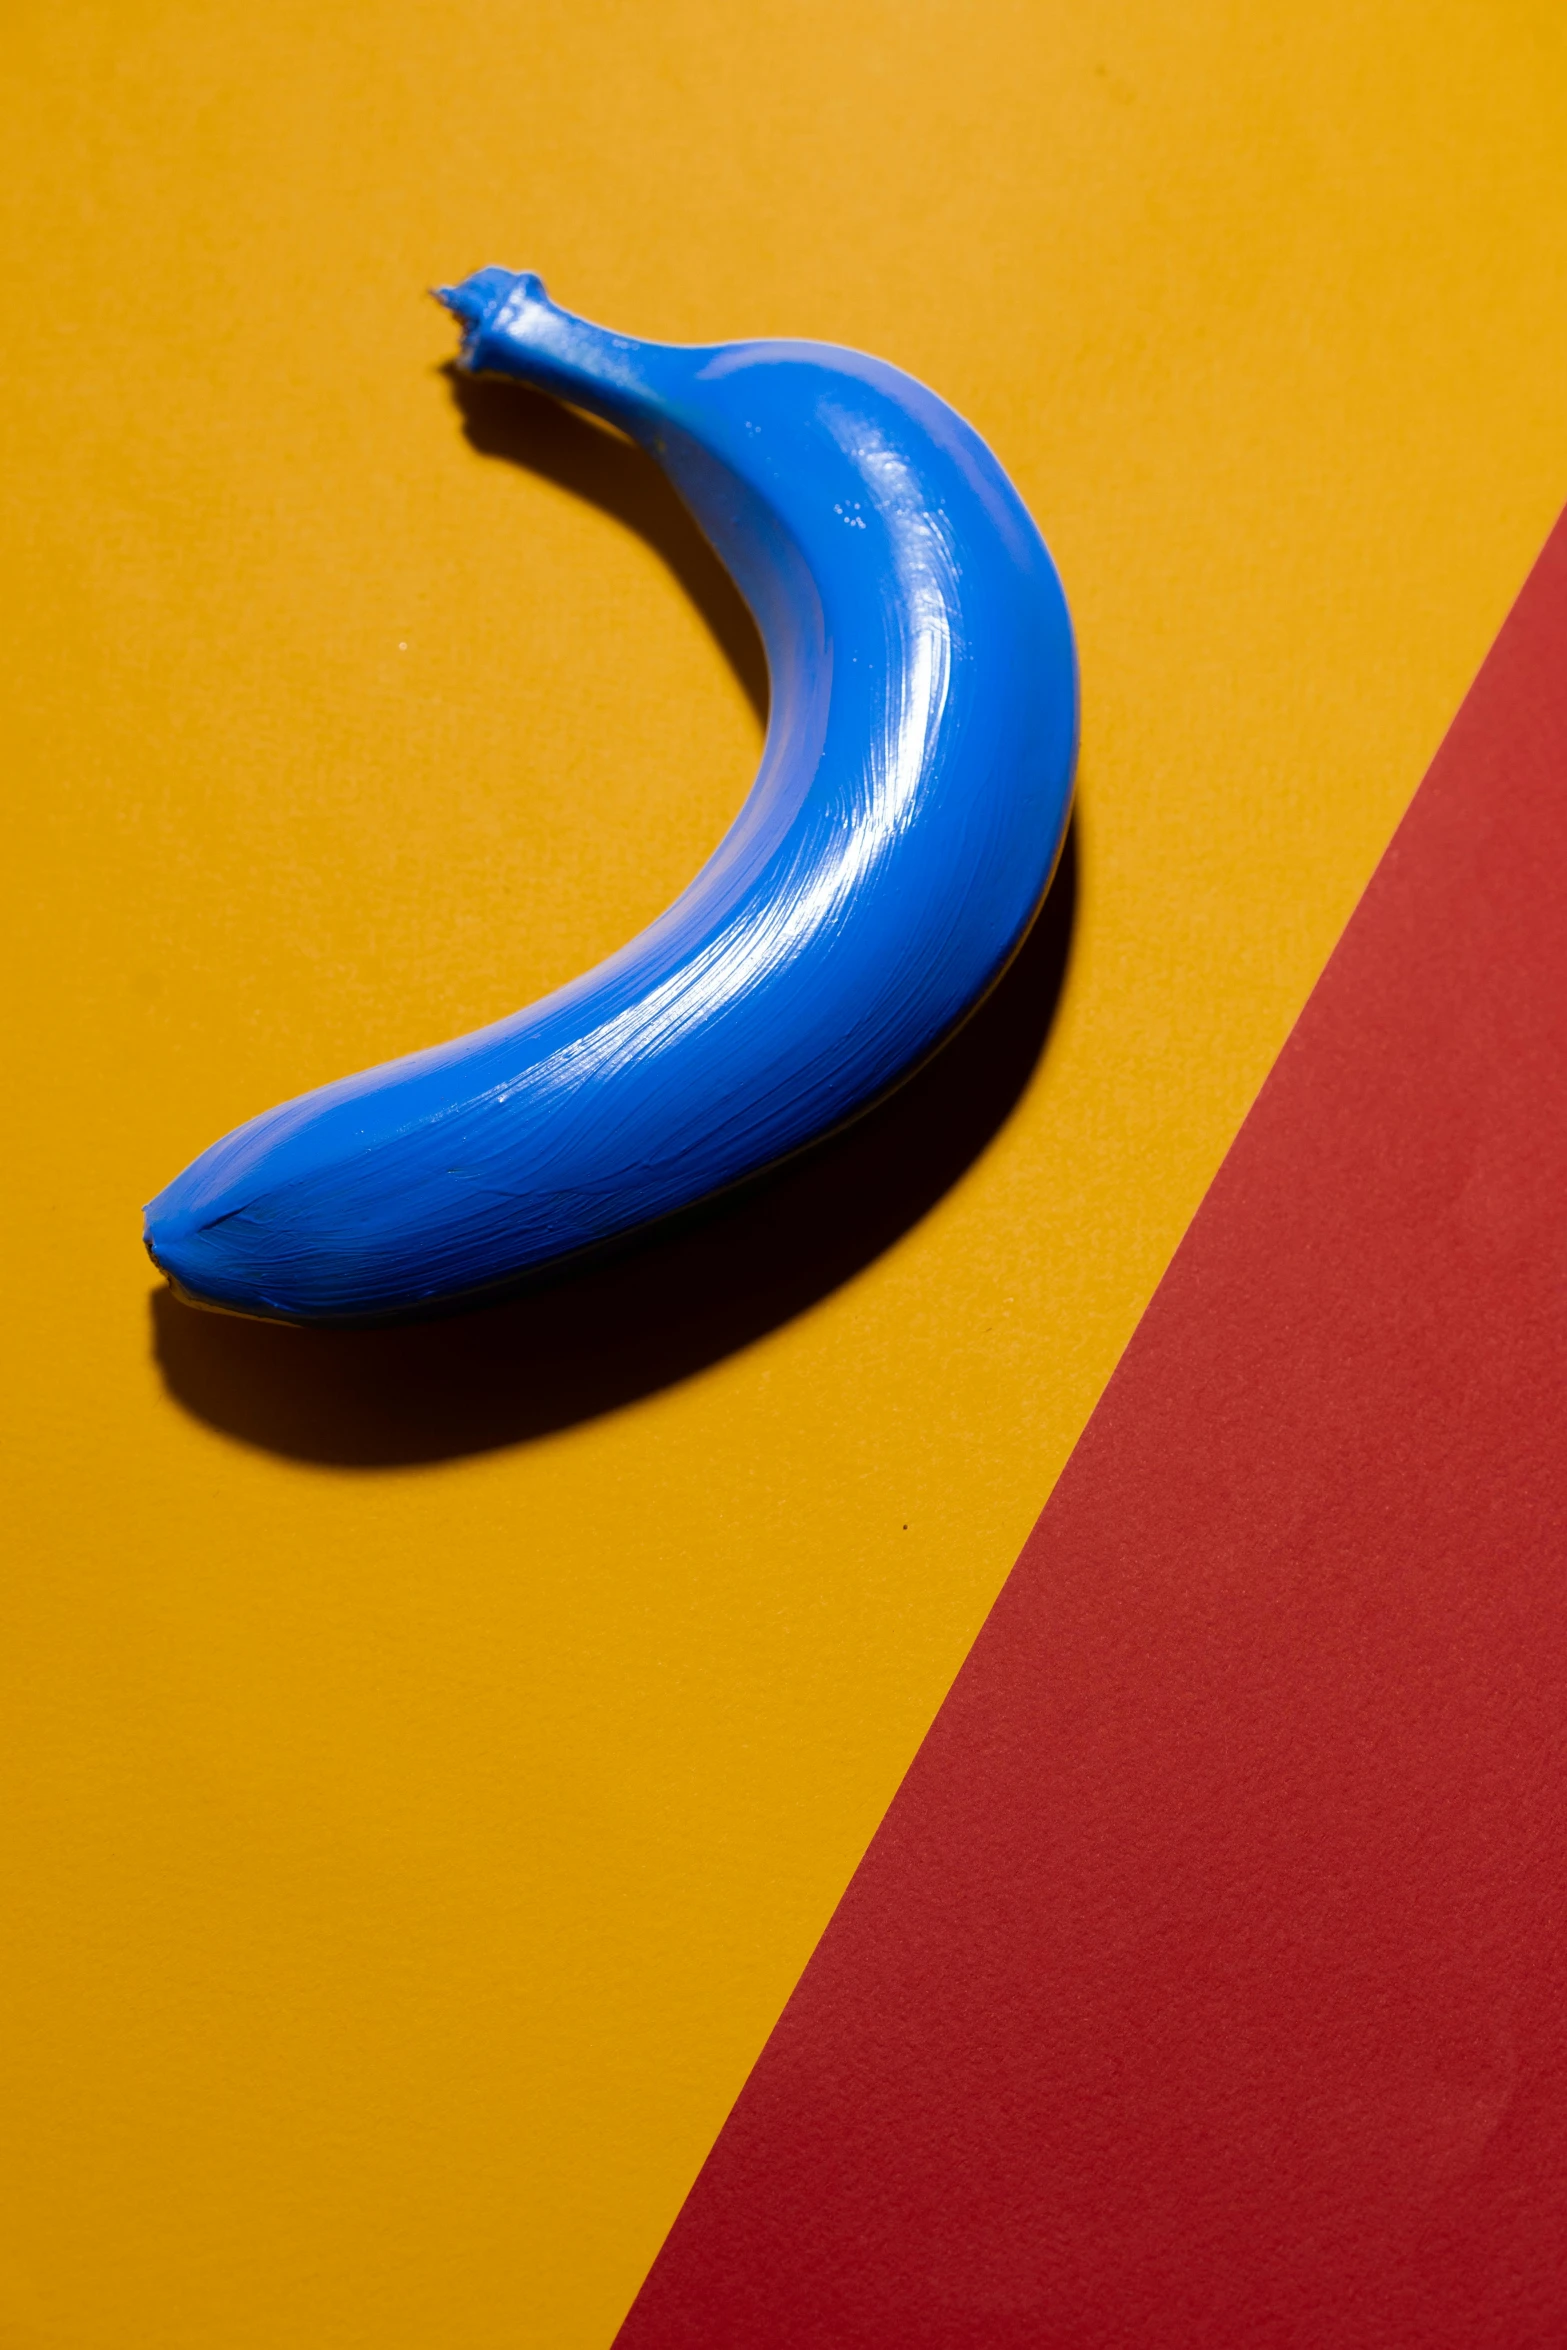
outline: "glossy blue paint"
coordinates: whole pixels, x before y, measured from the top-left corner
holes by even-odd
[[[755,787],[715,855],[661,918],[598,968],[507,1020],[311,1092],[254,1119],[204,1152],[146,1210],[147,1247],[178,1288],[198,1301],[280,1319],[350,1321],[414,1312],[528,1275],[704,1200],[853,1117],[913,1070],[987,992],[1024,937],[1048,885],[1069,814],[1077,728],[1076,660],[1065,598],[1043,540],[992,454],[959,415],[898,369],[847,349],[781,340],[696,348],[650,344],[606,332],[555,307],[537,277],[488,268],[442,296],[465,325],[464,366],[513,376],[600,415],[639,440],[666,469],[753,608],[770,662],[771,722]]]

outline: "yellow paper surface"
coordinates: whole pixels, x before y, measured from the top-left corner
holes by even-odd
[[[1062,0],[680,0],[652,9],[592,0],[13,0],[3,47],[5,881],[6,1469],[0,1864],[0,2342],[74,2350],[605,2345],[1567,489],[1567,18],[1524,0],[1069,6]],[[777,331],[860,344],[925,377],[991,439],[1053,544],[1079,626],[1085,700],[1075,938],[1050,1042],[1014,1116],[933,1211],[809,1311],[663,1391],[541,1436],[430,1459],[337,1461],[326,1391],[262,1361],[250,1407],[198,1347],[176,1399],[155,1362],[139,1203],[230,1123],[306,1086],[505,1012],[623,941],[688,879],[744,795],[759,744],[743,630],[652,483],[534,414],[528,465],[471,444],[441,365],[455,338],[421,289],[488,261],[538,268],[566,304],[631,332],[698,341]],[[232,1432],[249,1409],[254,1431],[321,1417],[314,1461]]]

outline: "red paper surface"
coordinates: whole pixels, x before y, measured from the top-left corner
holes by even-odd
[[[1567,519],[1557,530],[1148,1313],[625,2325],[621,2350],[1139,2344],[1522,2345],[1567,2342]]]

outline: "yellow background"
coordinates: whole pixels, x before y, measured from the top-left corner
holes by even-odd
[[[0,2048],[0,2342],[87,2350],[606,2344],[1168,1257],[1567,491],[1567,19],[1556,0],[1180,0],[671,0],[654,8],[590,0],[11,0],[4,46],[4,606],[7,1349]],[[441,366],[454,337],[421,288],[489,260],[539,268],[560,300],[625,330],[684,340],[780,331],[865,345],[927,378],[993,441],[1056,549],[1080,630],[1085,699],[1076,940],[1050,1045],[1014,1118],[932,1213],[821,1304],[665,1392],[536,1439],[406,1466],[302,1460],[224,1432],[169,1394],[154,1358],[138,1205],[208,1139],[277,1097],[508,1010],[627,937],[689,877],[744,793],[760,734],[740,678],[654,541],[557,479],[470,446]]]

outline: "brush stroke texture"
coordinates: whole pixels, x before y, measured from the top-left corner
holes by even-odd
[[[465,323],[464,366],[513,376],[597,414],[643,443],[663,465],[753,609],[769,660],[772,715],[756,784],[718,850],[666,913],[608,961],[523,1011],[457,1040],[333,1083],[257,1117],[205,1151],[146,1210],[147,1247],[178,1289],[196,1301],[293,1321],[358,1321],[426,1311],[562,1265],[711,1197],[854,1117],[914,1070],[986,994],[1016,951],[1044,897],[1069,815],[1077,729],[1076,663],[1066,602],[1044,542],[996,461],[969,426],[933,394],[890,365],[832,346],[777,340],[688,349],[617,337],[553,306],[536,276],[486,269],[442,297]]]

